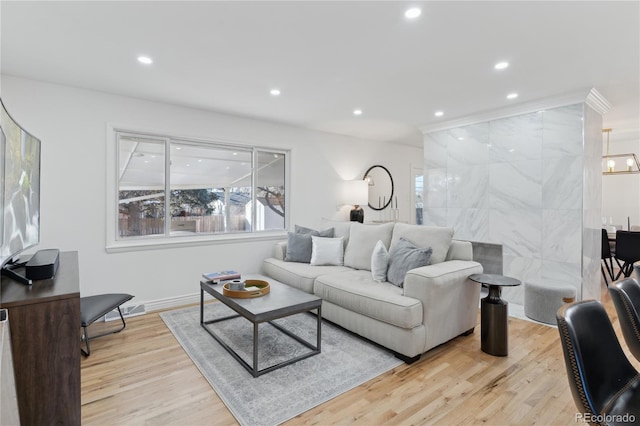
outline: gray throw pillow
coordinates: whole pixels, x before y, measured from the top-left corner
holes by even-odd
[[[295,225],[295,233],[310,234],[316,236],[327,238],[333,238],[334,236],[334,228],[330,228],[320,231],[315,230],[297,225]]]
[[[312,235],[309,233],[302,233],[288,232],[288,236],[286,252],[284,260],[288,262],[295,262],[310,263],[312,252]]]
[[[397,286],[402,287],[406,273],[412,269],[428,265],[431,259],[432,251],[432,247],[424,248],[419,248],[404,238],[400,238],[392,248],[389,254],[389,265],[387,273],[387,281]]]
[[[312,255],[312,240],[311,236],[315,236],[327,238],[334,238],[334,228],[330,228],[325,230],[319,231],[297,225],[295,225],[295,232],[289,232],[288,235],[287,247],[284,260],[288,262],[293,262],[310,263]]]

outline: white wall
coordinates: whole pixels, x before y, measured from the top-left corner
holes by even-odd
[[[262,259],[270,255],[274,241],[234,242],[106,254],[106,159],[107,124],[111,124],[175,135],[291,149],[292,167],[288,199],[291,203],[291,223],[320,228],[323,218],[347,220],[350,207],[344,206],[337,212],[341,181],[361,178],[370,165],[381,164],[389,169],[395,180],[401,221],[409,221],[410,185],[410,162],[422,157],[422,148],[387,144],[301,129],[284,125],[57,85],[9,76],[1,76],[0,94],[10,114],[27,130],[42,140],[41,242],[36,249],[57,248],[63,251],[79,251],[81,295],[109,292],[130,292],[136,296],[136,302],[158,307],[163,299],[192,295],[199,291],[199,275],[205,271],[233,268],[245,273],[259,272]],[[374,212],[365,207],[365,218],[374,218]]]
[[[606,220],[607,224],[621,225],[627,230],[628,218],[632,225],[640,225],[640,174],[622,174],[620,175],[604,175],[602,178],[602,215]],[[610,148],[609,153],[614,154],[635,153],[638,158],[640,158],[640,139],[629,139],[619,138],[614,128],[610,135]],[[604,135],[603,151],[602,155],[606,155],[606,135]]]

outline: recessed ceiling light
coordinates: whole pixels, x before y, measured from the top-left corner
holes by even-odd
[[[507,62],[499,62],[494,65],[494,69],[498,70],[502,70],[507,68],[509,65],[509,63]]]
[[[199,162],[200,162],[204,161],[201,159],[196,160]]]
[[[239,154],[237,152],[232,152],[234,153],[231,155],[236,156]]]
[[[270,94],[273,96],[278,96],[282,93],[281,92],[279,89],[275,88],[270,90]]]
[[[354,115],[358,116],[362,115],[363,111],[360,109],[355,109],[353,112]]]
[[[405,17],[409,19],[414,19],[420,16],[421,14],[421,9],[419,8],[414,8],[416,7],[412,8],[411,8],[405,11]]]
[[[464,140],[464,137],[458,137],[457,140],[462,141]]]
[[[153,63],[153,61],[150,57],[144,56],[138,56],[137,60],[141,63],[147,65],[149,65]]]
[[[508,100],[516,99],[518,97],[518,93],[511,93],[506,96]]]
[[[437,111],[433,114],[437,117],[442,117],[444,114],[444,112],[442,111]]]
[[[176,150],[180,150],[183,148],[179,147],[176,147]]]

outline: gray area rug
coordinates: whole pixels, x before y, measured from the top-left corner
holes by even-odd
[[[199,306],[187,308],[160,313],[161,318],[231,412],[241,425],[276,425],[290,419],[402,364],[400,360],[388,352],[326,322],[322,326],[322,353],[255,378],[247,371],[216,341],[199,325]],[[260,339],[259,370],[310,350],[268,324],[261,324],[259,330]],[[245,359],[251,365],[253,325],[241,317],[211,325],[217,333]],[[276,322],[315,345],[316,339],[316,316],[305,313],[281,319]],[[215,302],[205,305],[205,320],[224,317],[234,313],[222,303]]]

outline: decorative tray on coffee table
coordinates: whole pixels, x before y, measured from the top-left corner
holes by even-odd
[[[258,289],[244,290],[237,291],[229,289],[229,281],[223,285],[223,294],[228,297],[237,298],[252,298],[264,296],[270,292],[270,286],[268,282],[263,280],[247,279],[244,283],[246,288],[250,288],[254,287]]]

